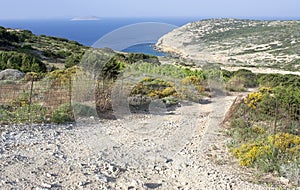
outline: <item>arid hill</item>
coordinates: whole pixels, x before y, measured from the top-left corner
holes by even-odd
[[[182,27],[178,28],[162,37],[157,44],[157,48],[163,51],[177,54],[183,57],[199,60],[200,62],[217,63],[229,66],[264,67],[269,67],[294,71],[299,69],[300,63],[299,46],[300,48],[300,35],[299,31],[300,27],[300,21],[266,21],[250,20],[228,19],[211,19],[190,23]]]

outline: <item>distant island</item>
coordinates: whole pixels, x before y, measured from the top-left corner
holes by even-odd
[[[96,20],[100,20],[100,18],[95,16],[85,16],[83,17],[75,17],[70,20],[73,21],[87,21]]]

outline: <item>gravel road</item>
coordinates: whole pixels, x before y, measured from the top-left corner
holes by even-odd
[[[152,115],[140,114],[132,115],[126,118],[115,120],[103,120],[91,123],[87,122],[80,122],[76,124],[62,125],[34,125],[0,126],[0,189],[114,189],[231,189],[277,189],[264,184],[256,184],[248,182],[243,178],[244,170],[236,168],[236,161],[228,153],[225,146],[227,139],[222,133],[220,124],[224,117],[225,112],[230,107],[236,96],[213,98],[209,104],[184,104],[174,112],[163,115]]]

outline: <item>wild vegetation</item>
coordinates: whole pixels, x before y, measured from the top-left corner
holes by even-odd
[[[300,117],[300,89],[292,86],[281,86],[265,87],[261,87],[259,91],[250,93],[241,103],[235,111],[228,134],[233,138],[229,145],[231,153],[237,158],[242,166],[247,166],[254,167],[265,172],[272,172],[278,175],[286,177],[296,185],[300,184],[299,178],[300,150],[300,125],[299,121]]]
[[[4,52],[0,52],[0,68],[1,70],[10,69],[15,69],[19,70],[23,72],[46,72],[47,69],[46,66],[40,59],[33,55],[24,53],[14,52],[8,52],[2,51]]]
[[[98,86],[96,93],[96,105],[98,114],[104,117],[114,117],[106,113],[112,113],[112,102],[111,93],[114,86],[120,84],[115,84],[116,79],[128,76],[136,76],[136,80],[124,80],[130,83],[120,87],[120,89],[127,87],[131,89],[131,92],[127,95],[130,97],[123,97],[120,99],[129,98],[129,106],[137,112],[140,110],[147,111],[149,106],[150,100],[156,100],[157,99],[163,101],[168,106],[179,104],[179,99],[184,97],[182,92],[189,93],[181,88],[183,80],[185,79],[185,85],[200,89],[204,91],[204,87],[201,86],[204,81],[202,71],[193,71],[189,69],[179,67],[172,65],[161,65],[156,57],[140,54],[134,54],[124,55],[116,54],[113,58],[108,61],[99,73]],[[201,97],[194,93],[195,101],[199,101]],[[192,93],[191,93],[185,97],[191,97]],[[132,100],[135,100],[139,99],[138,102]],[[189,79],[188,77],[194,77]]]
[[[295,20],[287,21],[281,21],[271,20],[267,21],[239,19],[225,19],[210,19],[194,22],[177,29],[162,37],[157,46],[163,50],[172,50],[174,53],[181,54],[186,57],[194,57],[210,63],[217,63],[234,66],[279,68],[281,69],[297,71],[300,63],[299,50],[300,45],[299,40],[299,36],[300,22]]]
[[[66,67],[70,67],[74,65],[79,63],[83,54],[88,48],[82,45],[77,42],[68,40],[63,38],[54,37],[43,35],[38,36],[33,34],[30,30],[17,30],[0,27],[0,69],[13,68],[20,70],[24,72],[46,72],[46,67],[49,70],[54,69],[62,64]]]
[[[75,116],[99,116],[103,118],[115,118],[113,114],[112,91],[120,78],[125,79],[129,76],[136,76],[136,80],[129,81],[130,92],[127,98],[131,111],[136,112],[141,110],[149,112],[149,105],[151,101],[159,100],[164,103],[167,108],[178,105],[182,101],[191,101],[199,103],[202,98],[212,96],[208,83],[209,79],[222,80],[228,92],[237,92],[246,91],[250,88],[259,89],[248,94],[236,108],[231,119],[228,134],[232,140],[228,146],[233,156],[237,158],[242,166],[254,167],[266,172],[270,172],[289,178],[295,185],[299,185],[300,143],[300,76],[276,74],[257,74],[245,69],[232,72],[213,68],[197,68],[186,63],[179,65],[161,64],[157,57],[143,54],[127,53],[117,53],[109,49],[97,50],[91,53],[86,53],[87,48],[78,43],[66,39],[44,36],[46,35],[37,36],[28,31],[13,30],[0,27],[0,71],[9,68],[17,69],[26,73],[25,78],[21,81],[1,81],[0,124],[29,123],[43,123],[50,122],[59,123],[74,122]],[[297,44],[287,48],[288,42],[285,35],[281,35],[281,23],[245,21],[235,22],[228,21],[226,31],[206,34],[204,39],[209,43],[230,40],[233,36],[240,35],[244,38],[248,35],[257,42],[263,40],[257,37],[255,31],[261,34],[270,35],[271,30],[280,30],[271,40],[280,40],[283,45],[273,44],[272,49],[263,49],[250,47],[234,55],[253,54],[259,52],[267,52],[275,56],[281,51],[292,56],[297,48]],[[79,102],[72,102],[73,93],[72,88],[76,73],[81,72],[83,68],[95,74],[96,91],[92,96],[95,100],[95,109]],[[298,64],[297,59],[287,63],[287,67],[295,68]],[[292,26],[298,27],[297,23],[286,25],[285,29],[290,30]],[[225,27],[214,24],[215,29],[221,30]],[[248,27],[249,22],[253,24],[255,28]],[[242,25],[241,29],[229,30]],[[272,66],[282,66],[281,62]],[[3,97],[6,93],[10,97]],[[271,41],[263,41],[265,44]]]

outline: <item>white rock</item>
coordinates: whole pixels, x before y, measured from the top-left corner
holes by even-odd
[[[101,174],[97,174],[96,176],[95,174],[96,179],[105,183],[108,183],[108,178],[105,176]]]
[[[34,188],[37,190],[50,190],[48,188],[38,187]]]
[[[53,185],[46,183],[44,183],[40,186],[47,188],[51,188],[52,186]]]
[[[131,186],[135,187],[139,186],[139,182],[137,180],[133,179],[131,182]]]
[[[111,165],[109,165],[108,170],[112,173],[116,172],[117,170],[117,168],[115,166]]]
[[[280,177],[280,181],[286,185],[289,183],[289,179],[288,179],[284,177]]]

